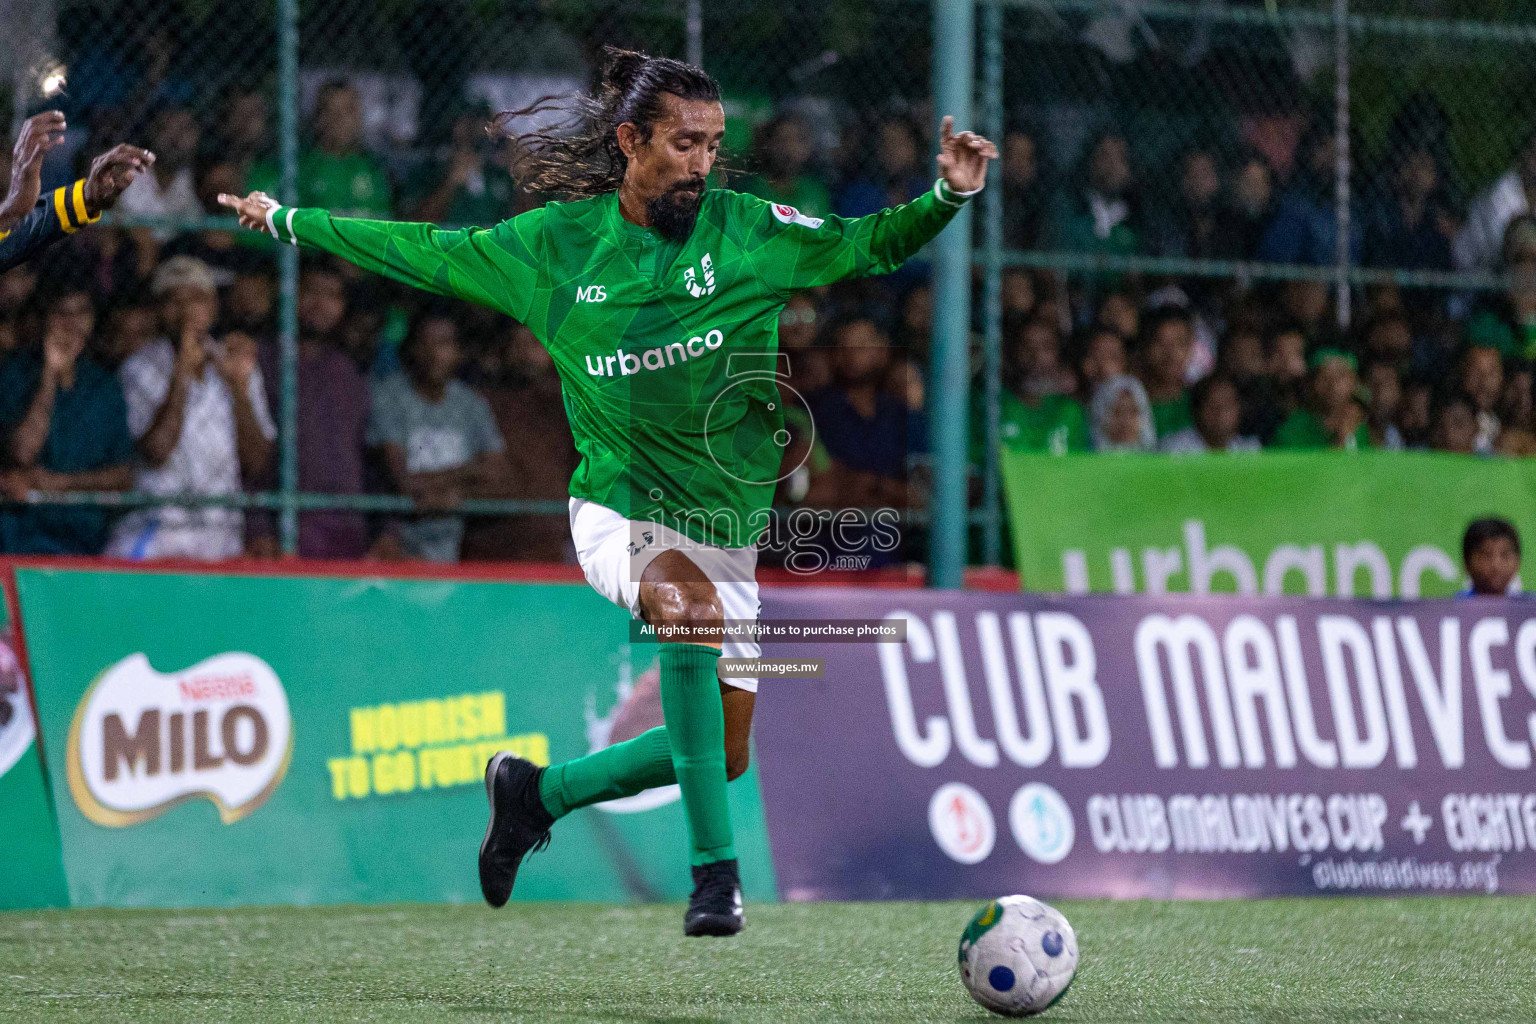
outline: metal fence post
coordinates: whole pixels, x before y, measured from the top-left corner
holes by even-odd
[[[298,483],[297,434],[297,297],[299,260],[296,246],[278,245],[280,371],[279,425],[280,495],[279,535],[283,555],[297,554],[297,505]],[[298,57],[298,0],[280,0],[277,6],[279,150],[282,203],[297,204],[298,123],[297,100]]]
[[[686,35],[686,61],[699,68],[703,66],[703,56],[702,37],[703,33],[702,16],[702,0],[688,0],[686,7],[685,25]]]
[[[929,433],[933,470],[929,548],[929,586],[953,589],[961,587],[966,554],[968,465],[966,443],[971,293],[971,214],[968,203],[933,243],[933,320]],[[933,0],[933,54],[934,138],[941,117],[953,115],[957,131],[971,126],[974,67],[974,0]]]
[[[1336,242],[1335,263],[1337,324],[1341,330],[1347,330],[1351,320],[1350,263],[1350,215],[1351,181],[1349,131],[1350,66],[1348,12],[1348,0],[1334,0],[1333,7],[1336,84],[1335,88],[1335,169],[1336,183],[1335,196]]]
[[[1000,562],[1002,507],[1000,496],[1001,300],[1003,202],[1001,174],[1003,161],[997,160],[990,166],[987,187],[982,194],[981,216],[984,224],[983,261],[983,371],[985,410],[985,442],[983,472],[983,511],[982,562],[992,566]],[[1005,133],[1002,97],[1003,54],[1002,49],[1002,0],[983,0],[982,45],[983,59],[981,131],[1001,147]]]

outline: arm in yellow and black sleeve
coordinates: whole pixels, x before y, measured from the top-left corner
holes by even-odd
[[[58,239],[100,219],[100,214],[88,211],[84,196],[85,180],[80,180],[42,196],[36,208],[10,231],[0,235],[0,274],[18,265]]]

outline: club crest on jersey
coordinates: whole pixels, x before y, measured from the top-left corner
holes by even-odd
[[[702,283],[696,270],[692,265],[684,268],[683,279],[684,286],[692,297],[698,298],[715,293],[716,284],[711,254],[707,253],[701,259],[699,268],[702,272]]]
[[[787,224],[798,224],[813,229],[820,228],[825,221],[821,218],[811,217],[801,213],[794,207],[782,204],[772,204],[771,209],[774,217],[782,223]]]

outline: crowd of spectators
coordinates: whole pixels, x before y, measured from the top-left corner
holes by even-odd
[[[1484,270],[1508,274],[1504,291],[1484,293],[1374,286],[1356,291],[1351,326],[1341,329],[1326,280],[1246,281],[1243,277],[1007,269],[1002,282],[1001,445],[1027,452],[1251,452],[1267,449],[1427,449],[1483,456],[1536,454],[1531,370],[1536,334],[1536,140],[1517,155],[1512,170],[1464,202],[1446,165],[1443,123],[1421,99],[1399,113],[1385,159],[1355,201],[1348,244],[1357,261],[1417,270]],[[266,239],[216,228],[178,229],[171,223],[221,214],[215,196],[277,186],[271,105],[259,90],[228,94],[216,120],[199,122],[188,107],[164,103],[143,121],[157,163],[125,193],[118,212],[154,223],[84,231],[0,279],[0,492],[120,491],[220,499],[271,492],[282,478],[275,257]],[[320,508],[300,513],[298,553],[310,557],[557,559],[570,555],[561,516],[466,517],[457,508],[465,498],[561,499],[576,461],[551,360],[526,328],[479,308],[400,288],[328,258],[305,255],[299,283],[296,476],[300,492],[343,496],[404,494],[418,503],[411,515]],[[1331,264],[1336,246],[1330,126],[1299,116],[1291,147],[1189,145],[1165,188],[1142,187],[1133,136],[1110,128],[1086,140],[1068,171],[1045,158],[1057,141],[1021,122],[1005,134],[1000,172],[1004,248],[1305,264]],[[779,320],[791,441],[780,501],[830,507],[920,504],[929,336],[936,315],[921,259],[888,276],[794,295]],[[488,111],[465,107],[450,119],[441,146],[402,158],[364,146],[362,102],[354,86],[339,78],[317,89],[297,173],[299,202],[347,215],[491,225],[536,203],[509,174],[517,153],[484,134]],[[826,150],[818,126],[791,109],[756,126],[752,152],[732,155],[722,183],[819,215],[862,216],[931,188],[932,164],[918,118],[905,113],[842,127],[840,149]],[[276,554],[276,515],[258,503],[245,510],[218,502],[139,506],[117,515],[91,505],[11,505],[0,514],[3,551],[213,559]],[[972,389],[973,463],[984,458],[979,308]],[[78,146],[77,163],[98,150],[122,125],[104,108]]]
[[[1269,449],[1427,449],[1481,455],[1535,454],[1531,364],[1536,355],[1536,226],[1526,194],[1536,195],[1536,135],[1516,155],[1513,168],[1468,203],[1460,199],[1447,153],[1445,116],[1431,99],[1418,95],[1393,119],[1385,154],[1351,204],[1347,245],[1353,263],[1411,271],[1481,271],[1505,275],[1506,288],[1489,293],[1378,286],[1354,290],[1350,327],[1340,327],[1333,290],[1323,279],[1240,285],[1237,278],[1097,274],[1070,279],[1012,270],[1002,289],[1005,316],[1001,443],[1029,451],[1159,451],[1174,454]],[[1041,138],[1025,129],[1010,132],[1004,143],[1004,241],[1008,248],[1312,265],[1332,264],[1338,250],[1333,131],[1326,119],[1302,120],[1288,156],[1258,147],[1188,146],[1174,164],[1173,183],[1156,196],[1139,187],[1128,136],[1108,130],[1088,142],[1078,174],[1054,188],[1039,174]]]

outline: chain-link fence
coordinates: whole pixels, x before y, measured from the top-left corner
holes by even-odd
[[[1523,454],[1530,451],[1530,319],[1516,271],[1535,246],[1521,166],[1536,120],[1529,89],[1536,38],[1522,5],[1467,3],[1113,3],[1094,0],[983,3],[983,52],[997,64],[982,93],[987,129],[1006,137],[997,235],[983,237],[988,374],[977,381],[992,429],[982,476],[981,556],[1006,559],[994,457],[998,447],[1196,450],[1214,446],[1366,445]],[[1318,380],[1334,352],[1351,414],[1330,419]],[[1115,393],[1127,407],[1139,401],[1152,429],[1137,437],[1137,416],[1125,416],[1118,439],[1106,439]],[[1054,384],[1037,336],[1056,334],[1065,385]],[[1053,397],[1062,390],[1082,400],[1084,438]],[[1138,379],[1130,398],[1111,379],[1127,369]],[[1239,409],[1230,428],[1218,425],[1227,407]]]
[[[65,458],[51,476],[10,471],[7,550],[101,551],[134,557],[252,553],[560,559],[567,553],[564,487],[575,460],[549,361],[524,328],[473,306],[450,304],[234,231],[213,196],[259,188],[335,212],[452,224],[493,224],[538,202],[507,173],[517,154],[481,131],[490,113],[589,85],[603,43],[702,59],[726,93],[726,183],[819,214],[859,215],[909,198],[932,184],[932,8],[918,0],[716,3],[434,0],[272,0],[235,7],[192,0],[36,0],[7,10],[12,120],[51,106],[70,115],[70,143],[49,159],[48,184],[64,184],[111,142],[128,139],[156,149],[160,162],[109,219],[0,280],[0,345],[41,351],[82,294],[95,312],[92,357],[121,381],[133,478],[111,493]],[[978,5],[977,126],[1004,143],[990,193],[978,210],[971,425],[973,559],[1005,560],[996,452],[1131,446],[1097,388],[1134,369],[1154,440],[1206,438],[1186,385],[1217,372],[1241,393],[1239,436],[1270,443],[1305,400],[1309,363],[1337,349],[1397,401],[1365,400],[1362,439],[1434,446],[1460,398],[1468,338],[1503,357],[1495,409],[1473,401],[1474,448],[1491,447],[1489,415],[1517,442],[1531,431],[1528,360],[1536,354],[1536,304],[1506,271],[1536,257],[1524,181],[1536,179],[1528,80],[1536,69],[1536,30],[1519,4],[1148,2],[1129,0],[988,0]],[[886,382],[921,450],[925,365],[935,310],[921,264],[889,279],[798,296],[780,323],[805,388],[835,384],[829,325],[867,316],[898,350]],[[380,401],[441,352],[464,402],[439,451],[411,439],[409,394]],[[783,503],[835,502],[841,461],[823,450],[780,489]],[[15,371],[0,409],[14,425],[33,409],[40,371]],[[1169,309],[1182,310],[1190,338],[1157,338]],[[176,299],[203,286],[206,271],[217,299],[212,311]],[[1503,393],[1524,373],[1525,401]]]

